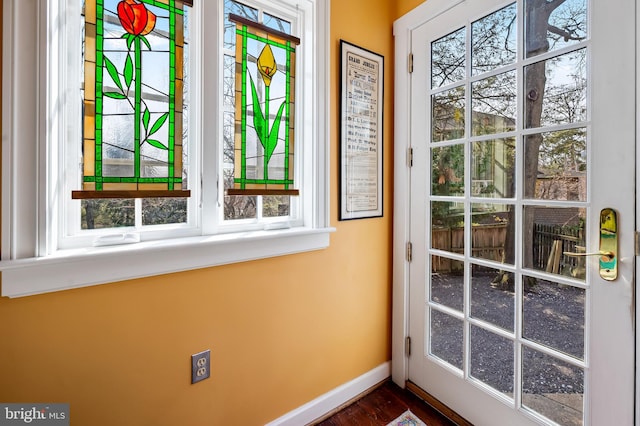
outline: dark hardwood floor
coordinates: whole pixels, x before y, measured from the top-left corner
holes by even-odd
[[[390,380],[388,380],[374,390],[340,411],[314,425],[319,426],[340,426],[344,425],[351,426],[385,426],[408,409],[429,426],[452,426],[456,425],[410,391],[401,388]]]

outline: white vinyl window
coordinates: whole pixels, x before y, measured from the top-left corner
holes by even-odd
[[[198,0],[184,11],[184,39],[182,127],[182,162],[181,189],[190,193],[189,197],[91,198],[72,199],[71,193],[82,190],[86,172],[82,161],[87,147],[83,118],[85,93],[84,80],[84,55],[92,46],[85,46],[85,13],[84,0],[53,0],[34,2],[7,0],[3,4],[4,29],[3,40],[2,249],[2,296],[16,297],[324,248],[329,245],[328,182],[328,70],[329,2],[316,0],[227,0],[218,2]],[[296,50],[295,109],[295,167],[291,168],[300,195],[226,195],[233,184],[233,172],[238,163],[234,149],[235,81],[235,25],[228,19],[231,13],[301,40]],[[150,137],[164,121],[162,114],[145,112],[163,110],[172,98],[163,90],[150,90],[153,81],[165,86],[168,76],[145,71],[149,77],[140,86],[142,108],[135,112],[143,118],[143,135],[150,136],[136,166],[150,178],[164,166],[152,150],[154,146],[166,150],[169,144],[159,137]],[[131,64],[111,52],[109,73],[101,85],[114,106],[108,116],[110,133],[116,141],[133,132],[126,124],[126,96],[136,82]],[[105,142],[104,175],[117,175],[133,166],[133,149]],[[108,26],[118,24],[118,0],[103,0],[104,12],[105,51],[119,43],[120,33]],[[154,46],[164,44],[161,23],[144,40]],[[142,61],[150,69],[151,58]]]

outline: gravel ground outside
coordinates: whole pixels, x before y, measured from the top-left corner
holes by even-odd
[[[522,337],[580,359],[584,358],[585,290],[538,279],[536,285],[523,294],[522,307],[523,311],[522,328]],[[584,376],[582,369],[525,346],[522,353],[523,364],[522,373],[523,403],[561,424],[573,425],[582,424],[582,399]],[[470,375],[510,397],[514,396],[515,370],[514,344],[512,340],[471,324],[470,333]],[[508,289],[510,282],[492,283],[496,273],[473,273],[470,294],[470,311],[472,317],[498,327],[508,333],[514,333],[515,293]],[[463,324],[461,320],[433,308],[432,313],[432,353],[455,367],[463,369]],[[464,296],[462,275],[433,274],[431,297],[433,301],[462,312]]]

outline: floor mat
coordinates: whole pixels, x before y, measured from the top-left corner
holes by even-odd
[[[428,426],[419,419],[412,413],[408,410],[397,418],[388,424],[387,426]]]

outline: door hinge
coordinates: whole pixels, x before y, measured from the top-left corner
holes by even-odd
[[[408,59],[408,69],[409,73],[412,73],[413,71],[413,55],[414,54],[410,53]]]
[[[408,262],[411,262],[412,260],[412,243],[410,242],[408,242],[406,248],[406,257]]]
[[[634,236],[635,256],[640,256],[640,231],[635,231]]]
[[[413,148],[408,148],[408,152],[407,156],[408,166],[411,167],[413,166]]]
[[[405,353],[407,357],[411,355],[411,337],[409,336],[407,336],[405,340]]]

